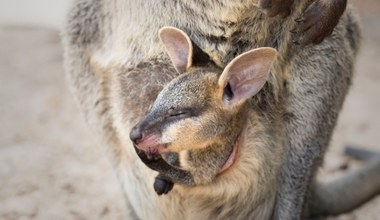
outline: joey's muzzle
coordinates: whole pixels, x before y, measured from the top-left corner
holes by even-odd
[[[134,144],[136,148],[144,152],[148,157],[148,158],[155,157],[159,155],[165,151],[165,149],[164,145],[160,143],[160,136],[156,134],[150,133],[141,129],[140,126],[136,125],[131,131],[130,134],[130,138]]]
[[[130,138],[132,142],[136,145],[140,143],[142,141],[143,137],[143,133],[142,133],[140,128],[136,126],[134,127],[133,127],[129,135]]]

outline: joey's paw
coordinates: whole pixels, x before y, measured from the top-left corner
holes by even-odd
[[[293,3],[293,0],[259,0],[257,6],[260,9],[266,14],[270,17],[274,17],[278,15],[279,15],[284,18],[284,17],[288,16],[291,12],[292,7]]]
[[[174,185],[174,183],[170,181],[167,180],[160,175],[158,175],[155,179],[153,187],[154,187],[154,189],[158,195],[166,194],[171,191]]]
[[[294,44],[300,44],[304,46],[310,44],[318,44],[322,42],[325,38],[331,35],[346,7],[346,0],[317,0],[310,5],[305,11],[301,17],[295,19],[296,24],[296,28],[291,31],[294,35]]]

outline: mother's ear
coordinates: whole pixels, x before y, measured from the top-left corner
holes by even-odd
[[[180,73],[184,73],[192,64],[193,52],[193,48],[192,43],[188,35],[181,30],[173,27],[162,27],[159,32],[159,36],[166,49],[171,60],[176,70]]]
[[[233,59],[225,68],[218,81],[219,90],[221,94],[220,95],[224,107],[231,107],[240,105],[248,99],[258,93],[267,81],[271,68],[277,53],[274,48],[265,47],[261,48],[258,48],[244,53]]]

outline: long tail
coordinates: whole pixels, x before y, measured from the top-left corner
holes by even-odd
[[[380,193],[380,154],[373,152],[351,147],[347,147],[345,153],[349,156],[369,161],[362,168],[349,172],[341,178],[325,183],[321,183],[315,184],[312,194],[312,199],[309,210],[312,217],[335,215],[350,211],[361,205],[375,196]]]

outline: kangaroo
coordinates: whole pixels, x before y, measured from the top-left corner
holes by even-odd
[[[350,7],[338,7],[340,1],[327,0],[311,1],[274,1],[256,0],[232,1],[216,0],[199,2],[191,0],[179,1],[137,1],[117,0],[113,1],[91,0],[78,0],[70,12],[68,21],[63,33],[63,39],[68,80],[89,125],[100,138],[108,150],[110,158],[124,190],[131,217],[146,219],[157,218],[170,218],[169,203],[160,203],[151,186],[157,173],[145,167],[139,158],[128,135],[135,124],[147,113],[163,87],[178,75],[157,36],[159,29],[164,26],[173,26],[182,29],[215,65],[223,69],[237,56],[253,49],[261,47],[273,47],[279,52],[270,72],[270,78],[276,79],[264,87],[260,93],[281,97],[285,107],[283,117],[285,134],[283,159],[280,168],[273,214],[273,219],[300,219],[309,215],[309,193],[313,187],[315,173],[321,162],[332,133],[340,109],[351,82],[355,57],[359,47],[360,31],[354,15]],[[171,192],[164,196],[172,199],[176,204],[181,202]],[[337,209],[327,206],[324,213],[336,213]],[[351,209],[359,204],[348,202],[344,210]],[[281,8],[276,16],[268,13],[277,8]],[[317,31],[321,24],[333,24],[321,27],[323,34]],[[157,207],[168,211],[157,214]],[[270,111],[270,105],[261,105]]]

